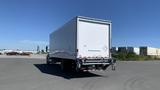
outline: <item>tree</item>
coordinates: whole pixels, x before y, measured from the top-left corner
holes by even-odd
[[[44,50],[42,48],[41,53],[41,54],[45,54]]]
[[[40,48],[38,44],[37,49],[37,54],[41,53],[40,52]]]
[[[46,46],[46,53],[48,53],[48,46]]]

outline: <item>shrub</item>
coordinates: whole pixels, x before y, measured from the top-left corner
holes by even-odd
[[[126,52],[128,53],[122,52],[118,52],[113,54],[112,53],[112,57],[118,60],[127,61],[133,61],[137,60],[135,61],[139,60],[137,61],[151,60],[160,60],[160,58],[155,56],[148,56],[136,55],[135,53],[131,52]]]

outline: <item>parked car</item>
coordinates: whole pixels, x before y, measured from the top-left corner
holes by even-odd
[[[19,55],[19,53],[17,52],[10,52],[6,53],[6,55]]]
[[[22,52],[24,53],[20,53],[20,55],[27,56],[31,55],[29,54],[31,53]]]

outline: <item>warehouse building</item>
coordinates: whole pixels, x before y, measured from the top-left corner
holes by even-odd
[[[140,48],[136,48],[135,46],[134,50],[134,54],[135,53],[138,55],[140,55]]]
[[[112,53],[121,52],[125,53],[132,52],[138,55],[140,54],[140,49],[135,47],[112,47]]]
[[[135,47],[127,47],[127,52],[132,52],[138,55],[140,55],[140,49]]]
[[[113,54],[117,52],[118,51],[118,47],[112,47],[111,51]]]
[[[146,47],[140,47],[140,55],[149,56],[160,56],[160,48]]]
[[[132,52],[138,55],[140,54],[140,49],[135,47],[118,47],[118,52],[124,52],[125,53]]]
[[[112,47],[112,53],[121,52],[125,53],[132,52],[138,55],[149,56],[159,56],[160,58],[160,48],[156,48],[144,46],[142,46],[138,48],[136,47]]]
[[[128,53],[127,52],[127,47],[118,47],[118,52]]]

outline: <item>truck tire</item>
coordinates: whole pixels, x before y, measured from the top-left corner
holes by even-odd
[[[75,68],[75,64],[73,60],[63,60],[65,59],[61,60],[61,65],[60,63],[61,69],[61,70],[67,72],[65,71],[69,72],[74,70]]]
[[[46,58],[46,63],[47,65],[51,64],[50,58],[48,54]]]
[[[65,61],[61,60],[60,67],[63,72],[65,69],[64,62]]]
[[[110,65],[104,65],[106,66],[102,66],[102,70],[106,70],[109,66]]]
[[[77,73],[81,71],[80,68],[81,68],[81,64],[80,61],[76,60],[78,61],[76,61],[74,66],[76,67],[74,67],[75,69],[74,68],[75,72],[77,72]]]
[[[48,65],[50,65],[52,63],[47,60],[46,63]]]
[[[69,62],[65,61],[66,60],[61,60],[61,65],[60,63],[61,69],[63,72],[69,71]]]

